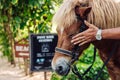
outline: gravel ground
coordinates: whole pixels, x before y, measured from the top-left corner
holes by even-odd
[[[0,57],[0,80],[44,80],[44,72],[39,72],[33,73],[33,75],[31,78],[30,75],[26,76],[25,75],[24,70],[23,69],[19,69],[18,65],[17,67],[12,67],[14,66],[10,65],[11,64],[7,62],[5,58],[1,58],[1,55]],[[47,72],[47,80],[50,80],[51,72]]]

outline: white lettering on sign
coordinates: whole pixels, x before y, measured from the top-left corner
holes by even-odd
[[[38,41],[41,42],[52,42],[54,38],[54,36],[52,35],[49,35],[45,36],[37,36]]]
[[[29,56],[29,54],[27,53],[19,53],[19,56]]]
[[[37,36],[37,39],[45,39],[45,36]]]
[[[39,42],[52,42],[52,39],[40,39]]]
[[[46,36],[46,38],[50,38],[53,39],[55,37],[53,36]]]
[[[29,51],[29,47],[27,46],[22,46],[18,45],[20,46],[16,46],[16,51]]]

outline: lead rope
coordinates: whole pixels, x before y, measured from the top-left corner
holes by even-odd
[[[95,61],[96,57],[96,49],[94,46],[94,52],[93,61],[91,65],[92,66],[89,66],[87,70],[82,74],[80,74],[75,64],[74,66],[73,64],[72,71],[75,75],[77,75],[80,80],[83,80],[83,77],[89,72],[93,65]],[[98,80],[98,79],[100,76],[104,68],[111,58],[117,47],[115,44],[115,47],[110,54],[110,55],[103,65],[101,69],[98,73],[96,77],[94,77],[96,78],[92,80]],[[84,20],[84,18],[83,20],[79,14],[75,14],[77,15],[77,19],[81,21],[82,23],[81,27],[80,28],[80,32],[81,32],[85,31],[88,27],[85,25]],[[79,55],[77,55],[75,54],[76,50],[77,52],[79,48],[78,49],[78,45],[76,45],[73,51],[75,58],[73,61],[79,59],[75,57]],[[74,57],[73,56],[73,58],[74,58]]]
[[[111,52],[109,56],[105,62],[104,63],[101,69],[98,73],[94,80],[98,80],[98,79],[101,75],[102,72],[104,68],[110,60],[112,57],[115,51],[117,51],[117,48],[118,46],[116,42],[115,46]]]
[[[74,67],[73,65],[72,72],[76,75],[77,75],[80,80],[83,80],[83,78],[85,75],[86,74],[89,72],[93,65],[96,59],[96,48],[94,46],[94,52],[93,61],[91,65],[91,66],[88,67],[86,71],[82,74],[80,74],[75,64]]]
[[[76,75],[77,75],[80,80],[83,80],[83,78],[88,72],[88,70],[89,72],[92,67],[96,59],[96,48],[94,46],[94,52],[93,61],[90,67],[88,67],[88,69],[82,74],[80,74],[75,64],[72,68],[72,72]],[[110,60],[112,57],[114,53],[117,49],[117,48],[118,47],[116,43],[115,46],[113,49],[110,53],[109,57],[107,59],[104,63],[102,67],[96,76],[93,80],[98,80],[98,79],[101,75],[102,72],[104,68]]]

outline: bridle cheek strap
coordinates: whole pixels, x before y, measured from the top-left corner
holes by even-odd
[[[56,47],[55,49],[55,53],[56,52],[67,55],[68,56],[72,57],[73,55],[71,51],[60,48]]]

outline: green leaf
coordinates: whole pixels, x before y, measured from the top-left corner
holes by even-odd
[[[34,0],[29,0],[29,5],[27,6],[30,6],[33,10],[34,4]]]
[[[12,3],[14,5],[18,3],[18,0],[12,0],[11,4]]]
[[[3,7],[2,3],[0,1],[0,9],[4,8]]]
[[[26,24],[27,23],[21,23],[20,25],[20,29],[22,29],[23,30]]]
[[[19,22],[18,24],[17,22],[15,25],[15,28],[19,28],[20,26]]]
[[[5,15],[3,15],[3,21],[6,22],[8,21],[8,17]]]
[[[1,17],[0,22],[1,23],[3,23],[3,20],[1,16],[0,17]]]
[[[16,18],[15,16],[15,20],[18,24],[19,23],[21,22],[21,18],[17,16]]]
[[[0,32],[3,28],[4,27],[0,25]]]

